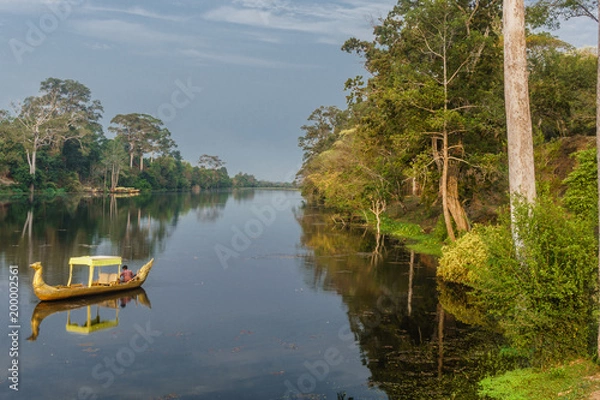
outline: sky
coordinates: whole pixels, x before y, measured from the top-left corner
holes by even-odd
[[[339,50],[347,38],[372,39],[372,26],[392,9],[395,0],[115,0],[0,0],[0,109],[10,109],[11,103],[39,93],[39,83],[49,77],[77,80],[91,90],[92,98],[100,101],[104,108],[103,124],[106,137],[113,137],[107,129],[116,114],[145,113],[159,117],[171,133],[184,159],[195,165],[202,154],[217,155],[224,161],[231,177],[241,171],[269,181],[291,181],[302,162],[302,154],[296,143],[311,112],[322,105],[345,107],[344,83],[349,78],[365,74],[360,57]],[[581,18],[564,23],[556,35],[577,47],[597,45],[596,24]]]

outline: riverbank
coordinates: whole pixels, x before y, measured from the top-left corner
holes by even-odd
[[[418,253],[430,255],[438,257],[442,255],[442,248],[443,244],[439,237],[434,233],[427,233],[425,229],[419,224],[391,218],[388,216],[382,216],[381,232],[391,236],[403,242],[408,249],[413,250]]]
[[[483,398],[502,400],[596,400],[600,400],[600,367],[591,360],[578,360],[573,362],[544,370],[529,368],[510,371],[498,376],[487,378],[480,382],[481,387],[480,394]]]
[[[600,400],[600,366],[591,359],[581,359],[560,365],[556,365],[542,369],[534,368],[515,369],[498,375],[485,378],[480,383],[480,396],[484,399],[513,400],[546,400],[551,399],[588,400]],[[405,243],[406,247],[417,252],[441,257],[445,230],[436,223],[437,219],[435,213],[419,207],[415,203],[401,209],[394,210],[381,218],[381,232],[398,239]],[[375,228],[375,221],[369,221],[371,225]]]
[[[421,203],[417,197],[407,197],[402,203],[389,208],[387,212],[381,216],[381,233],[392,237],[400,241],[410,250],[423,254],[439,257],[442,255],[442,249],[446,235],[446,229],[439,217],[442,211],[426,207]],[[367,212],[369,225],[376,231],[376,221],[372,214]]]

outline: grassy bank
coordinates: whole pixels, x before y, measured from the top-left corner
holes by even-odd
[[[580,360],[571,363],[544,370],[530,368],[511,371],[498,376],[484,379],[481,383],[480,395],[484,398],[503,400],[551,400],[555,399],[568,400],[591,399],[600,399],[600,366],[588,360]]]
[[[389,235],[404,242],[406,247],[418,253],[439,256],[442,254],[441,249],[443,244],[435,234],[427,234],[419,224],[393,219],[387,216],[382,217],[381,229],[382,233]],[[376,222],[370,221],[374,224]]]

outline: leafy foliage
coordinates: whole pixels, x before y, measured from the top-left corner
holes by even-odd
[[[547,199],[542,199],[533,207],[517,201],[512,224],[517,231],[521,242],[518,250],[514,247],[509,218],[505,216],[501,225],[481,228],[476,233],[487,249],[488,256],[485,265],[474,265],[465,263],[470,272],[468,284],[474,289],[472,295],[486,311],[489,317],[499,325],[515,348],[528,352],[534,362],[544,365],[554,361],[586,354],[589,331],[593,307],[593,296],[597,263],[596,243],[591,227],[581,220],[568,215],[563,209]]]
[[[486,228],[477,227],[449,245],[442,248],[442,256],[440,259],[437,271],[437,276],[446,282],[452,282],[467,285],[474,285],[474,271],[480,270],[486,267],[486,263],[489,256],[489,251],[479,232]]]
[[[577,135],[595,135],[595,103],[596,57],[592,54],[580,51],[574,51],[571,46],[547,34],[530,35],[528,41],[529,79],[532,119],[536,127],[546,140],[558,137]]]
[[[563,199],[566,207],[578,215],[591,221],[597,218],[598,214],[598,189],[597,191],[598,179],[596,153],[596,149],[589,149],[575,153],[575,157],[578,163],[575,168],[563,182],[568,185],[567,190]]]
[[[139,170],[143,171],[144,156],[147,154],[154,155],[158,154],[163,155],[167,155],[171,153],[176,146],[175,142],[171,139],[171,134],[160,119],[147,114],[131,113],[133,114],[119,114],[110,121],[113,126],[109,127],[110,131],[115,133],[126,145],[126,149],[129,155],[130,161],[129,168],[134,166],[134,157],[139,158]]]

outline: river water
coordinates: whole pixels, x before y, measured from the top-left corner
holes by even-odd
[[[308,399],[476,399],[476,381],[494,366],[488,352],[494,341],[489,334],[460,323],[440,305],[433,258],[408,251],[399,243],[377,239],[363,228],[346,229],[332,225],[326,211],[305,207],[298,191],[243,190],[230,192],[191,194],[156,194],[125,198],[89,198],[71,197],[28,203],[16,201],[3,203],[0,208],[0,312],[4,333],[0,338],[0,399]],[[42,261],[47,284],[66,284],[69,256],[98,255],[120,255],[134,272],[152,257],[155,264],[141,291],[78,301],[40,304],[31,289],[32,262]],[[76,271],[74,282],[87,280],[87,270]]]

